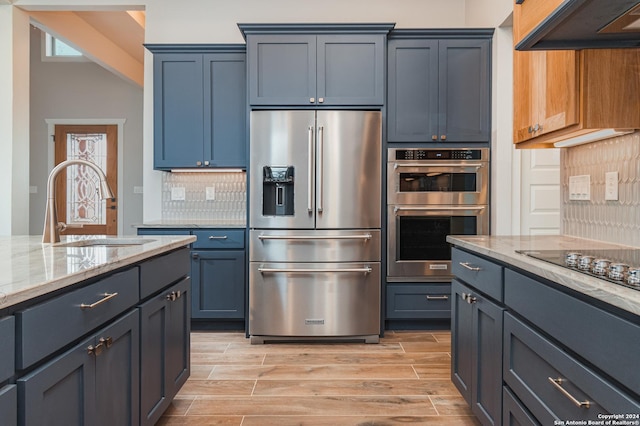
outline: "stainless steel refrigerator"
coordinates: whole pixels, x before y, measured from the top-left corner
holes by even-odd
[[[380,299],[381,289],[380,266],[381,186],[381,112],[375,111],[317,110],[251,111],[250,167],[249,330],[252,343],[261,343],[266,340],[343,339],[362,339],[370,343],[378,342],[380,331]]]

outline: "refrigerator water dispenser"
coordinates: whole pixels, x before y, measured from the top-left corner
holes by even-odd
[[[263,216],[294,216],[294,166],[263,166]]]

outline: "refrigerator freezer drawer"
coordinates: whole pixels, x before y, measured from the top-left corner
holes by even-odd
[[[380,262],[342,263],[272,263],[250,262],[250,297],[249,332],[250,336],[313,337],[337,337],[379,335],[380,331]]]
[[[251,262],[360,262],[364,261],[377,262],[381,260],[380,230],[365,229],[361,230],[250,230],[250,250],[249,257]]]

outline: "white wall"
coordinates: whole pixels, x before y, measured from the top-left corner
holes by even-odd
[[[0,235],[24,234],[28,233],[28,215],[23,214],[29,209],[29,147],[28,109],[29,105],[29,65],[28,50],[29,36],[27,15],[9,5],[0,5],[0,77],[0,157]]]

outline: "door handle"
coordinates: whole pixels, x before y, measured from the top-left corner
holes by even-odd
[[[561,384],[567,380],[565,379],[548,377],[548,381],[566,397],[574,404],[578,407],[583,408],[589,408],[591,403],[587,400],[588,401],[580,401],[568,392]]]
[[[480,271],[483,269],[477,266],[473,266],[467,262],[459,262],[459,264],[463,267],[467,269],[475,272]]]
[[[302,268],[265,268],[259,267],[257,271],[263,274],[266,273],[328,273],[326,272],[335,273],[349,272],[354,273],[363,273],[368,274],[372,272],[372,268],[367,266],[362,268],[328,268],[324,269]]]
[[[312,213],[313,209],[313,189],[314,185],[313,178],[314,154],[313,156],[314,148],[314,127],[310,126],[308,130],[308,182],[307,201],[307,205],[308,213]]]
[[[80,308],[83,309],[91,309],[101,304],[106,302],[111,299],[117,296],[119,294],[116,292],[112,293],[106,293],[102,294],[103,298],[91,304],[86,304],[84,303],[80,304]]]
[[[484,210],[486,206],[480,206],[470,205],[468,206],[436,206],[414,207],[403,207],[397,206],[394,208],[394,212],[403,211],[445,211],[450,210],[448,211],[469,210]]]
[[[484,167],[485,164],[481,163],[445,163],[447,164],[439,163],[404,163],[402,164],[394,163],[394,169],[403,168],[427,167],[434,168],[434,167],[443,168],[459,167],[464,168],[474,168],[478,169],[479,168]]]
[[[229,238],[225,235],[226,236],[209,236],[208,239],[211,240],[225,240]]]
[[[323,152],[324,134],[324,130],[323,126],[319,126],[318,131],[319,135],[318,140],[318,149],[317,151],[318,160],[317,180],[318,178],[317,210],[320,214],[323,210]]]
[[[333,236],[329,235],[320,235],[316,236],[312,235],[259,235],[257,239],[264,240],[327,240],[354,239],[361,239],[368,240],[372,238],[372,234],[366,233],[368,234],[356,235],[337,235]]]

